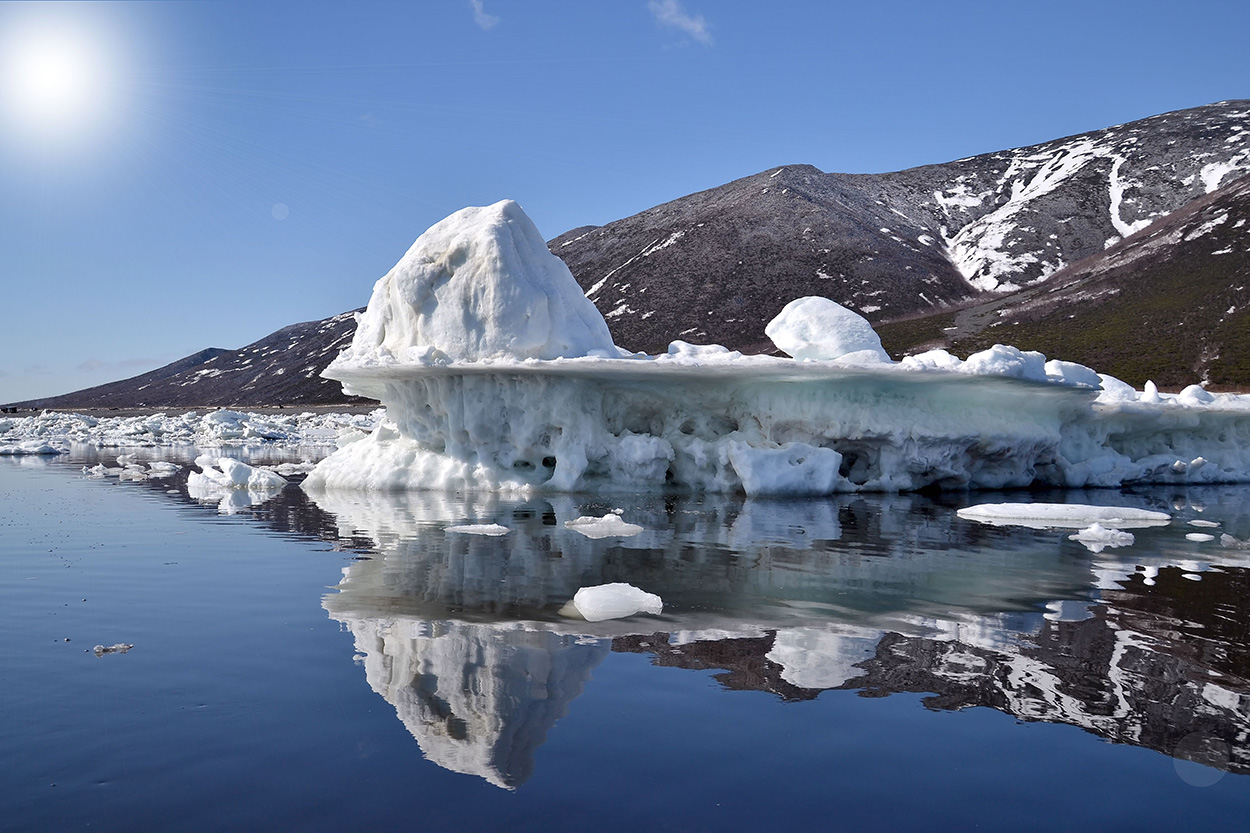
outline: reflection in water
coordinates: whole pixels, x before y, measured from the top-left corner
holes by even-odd
[[[1236,773],[1250,774],[1250,625],[1242,600],[1250,596],[1250,552],[1186,542],[1183,520],[1203,514],[1244,538],[1250,523],[1243,490],[1207,488],[1172,505],[1119,493],[1099,494],[1099,501],[1171,510],[1177,519],[1169,528],[1140,532],[1135,547],[1094,556],[1061,532],[985,527],[956,518],[950,497],[856,495],[834,500],[773,502],[711,497],[625,499],[614,504],[647,530],[636,537],[593,541],[564,528],[562,521],[613,507],[565,498],[516,502],[489,495],[327,493],[314,496],[319,508],[335,519],[344,540],[371,540],[374,557],[353,563],[323,606],[354,633],[371,686],[391,703],[432,761],[506,787],[518,786],[532,773],[534,752],[608,651],[649,653],[657,665],[714,671],[725,688],[771,691],[788,700],[811,699],[825,689],[846,689],[873,696],[923,691],[934,710],[986,705],[1025,720],[1075,724],[1110,740],[1139,745]],[[665,615],[595,623],[562,618],[557,612],[580,586],[626,581],[664,598]],[[505,524],[513,531],[502,539],[444,534],[443,527],[464,522]]]
[[[428,759],[454,772],[476,775],[500,787],[512,788],[526,781],[533,772],[535,750],[544,742],[548,730],[566,713],[570,702],[581,694],[593,668],[603,659],[608,647],[591,640],[585,644],[573,636],[527,629],[520,623],[498,625],[404,619],[342,619],[354,636],[371,688],[392,704]]]
[[[924,693],[932,710],[987,706],[1024,720],[1072,724],[1114,742],[1138,745],[1226,772],[1250,774],[1250,550],[1219,546],[1219,534],[1250,539],[1250,489],[1242,487],[1006,495],[1006,499],[1127,505],[1171,512],[1172,526],[1138,531],[1133,546],[1093,554],[1065,532],[985,526],[956,517],[955,509],[986,496],[857,495],[811,501],[746,501],[726,497],[616,496],[610,504],[570,496],[520,502],[489,495],[325,493],[311,499],[294,485],[241,514],[270,529],[320,540],[358,555],[322,605],[353,634],[370,686],[391,704],[430,761],[503,787],[518,787],[533,773],[535,752],[610,651],[648,654],[656,665],[711,671],[725,689],[769,691],[786,700],[809,700],[832,688],[878,697],[898,692]],[[662,596],[665,614],[594,623],[562,617],[559,612],[579,587],[624,581]],[[645,531],[631,538],[592,540],[564,527],[564,521],[617,508]],[[513,531],[499,538],[444,533],[446,525],[499,522]],[[171,487],[185,491],[185,471],[173,478],[126,485],[167,501]],[[1219,533],[1211,543],[1185,540],[1195,528]]]

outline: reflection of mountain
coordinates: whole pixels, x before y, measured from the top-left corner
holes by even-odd
[[[724,668],[717,678],[727,688],[771,691],[787,699],[809,699],[829,688],[855,690],[872,697],[901,692],[931,693],[924,701],[929,708],[947,710],[985,705],[1026,721],[1058,722],[1078,726],[1114,742],[1142,746],[1240,774],[1250,774],[1250,619],[1242,601],[1250,595],[1250,568],[1228,567],[1202,574],[1201,589],[1178,568],[1164,568],[1149,586],[1139,577],[1120,590],[1104,592],[1104,604],[1092,606],[1088,618],[1066,622],[1036,615],[1034,631],[1013,635],[1008,627],[986,643],[985,632],[919,636],[836,627],[777,630],[759,637],[725,638],[690,644],[662,633],[614,640],[613,650],[652,652],[658,665],[695,669]]]
[[[544,741],[549,730],[581,692],[593,669],[608,651],[606,647],[592,640],[584,644],[572,636],[526,629],[522,623],[490,625],[404,619],[340,619],[352,630],[371,688],[392,704],[428,759],[451,771],[476,775],[500,787],[513,788],[525,782],[533,772],[535,751]]]
[[[1216,550],[1225,566],[1213,570],[1165,544],[1183,540],[1183,527],[1143,534],[1130,559],[1090,555],[1062,533],[998,529],[962,523],[951,507],[922,496],[853,496],[831,501],[777,502],[645,497],[625,505],[627,518],[648,530],[635,538],[592,541],[564,528],[562,520],[605,508],[561,498],[518,503],[491,496],[318,494],[320,507],[337,518],[339,534],[373,541],[374,557],[347,566],[339,592],[326,597],[324,607],[353,630],[372,687],[393,704],[429,759],[455,771],[475,773],[500,786],[519,786],[532,771],[534,752],[608,651],[652,654],[657,665],[712,671],[727,689],[768,691],[797,702],[836,688],[871,696],[924,691],[930,709],[989,706],[1021,719],[1074,724],[1105,738],[1184,756],[1236,772],[1250,772],[1250,616],[1238,601],[1250,594],[1250,571],[1237,551]],[[596,623],[560,619],[556,612],[580,585],[627,580],[665,598],[665,616]],[[1203,491],[1214,513],[1242,535],[1244,489]],[[513,531],[498,539],[444,533],[444,526],[464,521],[501,522]],[[1151,534],[1164,544],[1144,547]]]

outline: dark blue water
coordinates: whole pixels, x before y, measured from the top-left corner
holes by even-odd
[[[123,483],[82,478],[77,462],[0,460],[0,830],[420,829],[425,830],[1097,829],[1102,830],[1241,829],[1250,812],[1250,551],[1220,546],[1220,534],[1250,539],[1250,490],[1241,487],[1043,494],[845,497],[808,503],[637,496],[509,501],[487,496],[305,496],[297,487],[230,515],[187,497],[184,478]],[[1135,545],[1094,555],[1061,531],[984,527],[954,516],[968,502],[1054,500],[1165,509],[1175,517],[1171,527],[1135,531]],[[665,613],[592,624],[559,613],[579,586],[625,580],[665,598]],[[592,541],[562,526],[571,517],[616,509],[646,530],[635,538]],[[513,530],[503,538],[454,535],[443,527],[468,521],[502,523]],[[1217,523],[1215,542],[1190,542],[1191,518]],[[133,649],[96,656],[94,645],[133,644]]]

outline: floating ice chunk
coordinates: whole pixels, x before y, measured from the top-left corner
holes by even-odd
[[[765,333],[780,350],[796,359],[827,360],[839,359],[855,353],[855,363],[893,363],[882,347],[880,338],[865,318],[832,300],[816,296],[808,296],[791,301],[765,326]]]
[[[1189,525],[1200,528],[1217,528],[1221,525],[1217,522],[1216,522],[1199,519],[1195,519],[1188,522]]]
[[[980,504],[957,510],[959,517],[993,525],[1015,525],[1039,529],[1054,528],[1080,528],[1095,522],[1107,528],[1136,528],[1169,525],[1172,516],[1161,512],[1124,507],[1076,504],[1028,503],[1000,503],[996,504]]]
[[[106,646],[99,644],[94,646],[93,652],[97,657],[117,653],[126,653],[134,647],[133,644],[125,643],[117,643],[110,646]]]
[[[567,266],[548,250],[544,239],[516,202],[505,200],[489,206],[465,208],[444,219],[422,234],[399,262],[376,285],[350,345],[328,368],[325,375],[352,383],[341,374],[355,367],[430,362],[434,349],[454,362],[493,359],[551,359],[585,355],[595,350],[617,354],[604,319],[582,293]]]
[[[643,531],[643,527],[623,521],[618,513],[608,513],[601,517],[589,516],[582,516],[564,523],[565,527],[575,531],[589,538],[598,539],[609,537],[627,537],[636,535]]]
[[[488,524],[468,524],[456,525],[445,527],[445,532],[491,536],[501,536],[511,532],[510,528],[494,523]]]
[[[148,465],[147,477],[152,478],[162,478],[171,476],[181,470],[182,466],[172,462],[166,461],[151,461]]]
[[[959,372],[964,364],[962,360],[945,350],[940,348],[931,350],[912,356],[905,357],[899,364],[902,369],[910,371],[943,370]]]
[[[1132,533],[1125,532],[1121,530],[1105,527],[1098,523],[1094,523],[1088,527],[1082,529],[1078,532],[1068,536],[1069,540],[1080,541],[1087,549],[1098,554],[1108,547],[1119,547],[1132,545],[1135,539]]]
[[[1221,545],[1227,548],[1238,549],[1250,549],[1250,540],[1242,540],[1224,532],[1220,538]]]
[[[225,457],[215,458],[209,455],[200,455],[194,463],[202,469],[202,473],[192,472],[188,477],[188,484],[194,481],[212,485],[222,489],[279,490],[287,483],[286,479],[274,472],[250,466],[236,459]]]
[[[1195,532],[1184,535],[1186,539],[1193,542],[1208,542],[1214,540],[1215,536],[1208,533],[1202,533]]]
[[[580,588],[573,597],[573,606],[586,621],[596,622],[627,617],[640,613],[658,615],[662,613],[663,605],[661,598],[657,595],[646,592],[628,583],[611,583],[603,585]]]

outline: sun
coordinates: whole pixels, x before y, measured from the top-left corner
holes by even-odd
[[[39,141],[60,143],[80,139],[99,127],[111,107],[116,78],[115,66],[105,35],[80,21],[51,20],[29,23],[6,32],[0,47],[0,103],[5,130]]]

